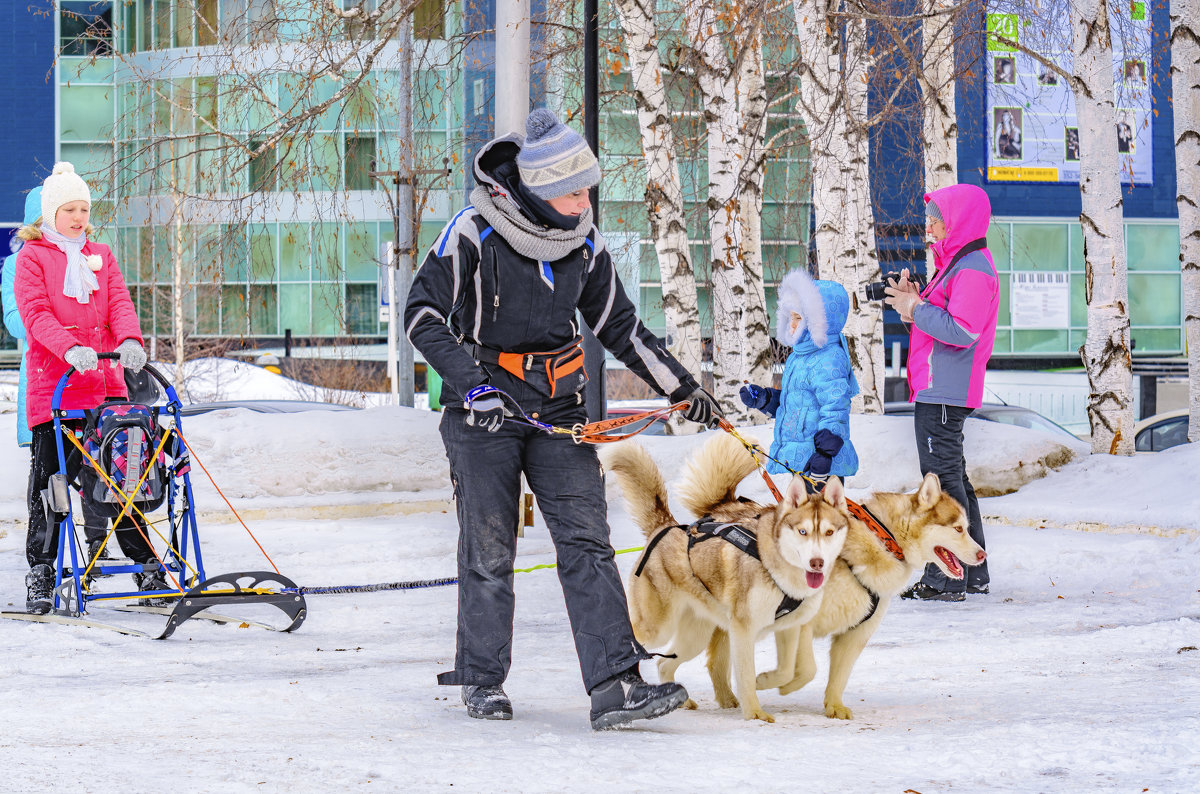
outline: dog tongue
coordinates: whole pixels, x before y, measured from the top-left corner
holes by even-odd
[[[806,580],[809,587],[815,589],[819,588],[823,584],[824,574],[820,572],[806,571]]]

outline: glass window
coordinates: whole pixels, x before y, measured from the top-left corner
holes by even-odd
[[[211,284],[201,284],[196,287],[196,333],[202,335],[218,335],[221,331],[220,325],[221,313],[221,287]]]
[[[334,281],[340,278],[342,269],[341,250],[341,225],[337,223],[314,223],[311,228],[312,240],[312,268],[314,280],[329,280]]]
[[[61,0],[58,4],[60,11],[60,53],[64,56],[110,56],[113,52],[113,28],[112,21],[113,3],[96,0]]]
[[[1167,353],[1174,354],[1181,353],[1183,349],[1181,330],[1177,328],[1163,329],[1153,329],[1141,327],[1133,327],[1130,334],[1134,344],[1134,352],[1138,354],[1147,354],[1154,353],[1163,354]]]
[[[312,323],[311,333],[315,335],[328,336],[340,336],[346,333],[346,324],[343,317],[343,287],[337,282],[320,282],[313,284]]]
[[[230,44],[245,43],[247,18],[247,0],[219,0],[220,20],[220,35],[224,41]]]
[[[1068,352],[1068,333],[1067,329],[1059,330],[1022,330],[1012,330],[1013,344],[1015,351],[1022,353],[1035,353],[1052,354]]]
[[[254,335],[279,335],[278,304],[278,287],[273,284],[268,285],[250,284],[249,289],[249,332]]]
[[[347,136],[345,140],[345,158],[346,190],[369,190],[373,188],[373,179],[369,174],[372,164],[376,158],[375,138],[371,136]]]
[[[110,86],[74,85],[62,85],[59,92],[61,125],[60,138],[64,141],[103,141],[112,139],[115,113],[114,107],[115,99],[114,89]]]
[[[1068,266],[1067,231],[1067,224],[1034,224],[1012,223],[1012,244],[1013,270],[1066,270]]]
[[[1003,272],[1011,269],[1010,254],[1010,239],[1011,231],[1009,223],[993,223],[989,227],[987,238],[987,246],[993,257],[994,265],[998,272]]]
[[[240,285],[226,285],[221,288],[221,305],[220,309],[221,323],[221,333],[230,336],[241,336],[247,333],[247,309],[246,286]]]
[[[215,46],[218,36],[218,0],[197,0],[197,7],[196,34],[198,46]]]
[[[1147,274],[1129,273],[1128,284],[1130,321],[1132,325],[1173,326],[1178,327],[1182,325],[1181,308],[1181,281],[1178,274]]]
[[[275,282],[276,266],[276,230],[274,224],[268,225],[249,225],[250,280],[254,282],[264,282],[271,283]]]
[[[413,14],[414,38],[428,40],[445,38],[445,0],[420,0]]]
[[[1077,222],[1070,224],[1070,270],[1081,272],[1085,270],[1084,249],[1082,231],[1081,227]]]
[[[289,330],[295,335],[308,335],[311,331],[310,308],[310,293],[308,284],[279,284],[279,294],[280,324],[285,331]]]
[[[279,281],[309,282],[310,256],[309,229],[308,224],[280,224],[279,241],[280,256]]]
[[[347,226],[347,238],[345,268],[347,280],[356,281],[369,281],[373,283],[377,280],[379,268],[379,237],[377,223],[354,223]]]
[[[173,47],[194,47],[195,35],[197,4],[195,0],[175,0],[174,28],[172,43]],[[164,7],[160,11],[169,13],[168,9]],[[167,3],[162,3],[162,6],[167,6]]]
[[[238,225],[224,225],[219,228],[219,236],[217,240],[217,245],[220,250],[220,259],[222,266],[222,276],[225,282],[247,282],[249,252],[245,227]]]
[[[339,146],[338,136],[334,134],[313,134],[308,143],[310,154],[308,161],[312,189],[318,191],[338,190],[340,171]]]
[[[345,288],[346,292],[347,331],[352,334],[378,334],[378,307],[377,284],[347,284]]]
[[[277,171],[276,152],[273,147],[259,153],[249,160],[249,169],[250,187],[253,192],[274,191],[277,187]],[[264,142],[253,138],[250,142],[250,149],[255,152]]]
[[[1177,224],[1126,224],[1126,242],[1128,267],[1130,271],[1146,270],[1179,271],[1179,228]]]

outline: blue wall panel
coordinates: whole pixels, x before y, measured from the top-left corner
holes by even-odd
[[[26,192],[49,174],[54,162],[56,135],[54,115],[55,92],[53,67],[54,55],[54,16],[49,0],[26,0],[0,3],[0,74],[5,75],[0,82],[0,149],[4,154],[4,165],[0,170],[0,223],[12,224],[21,223]]]

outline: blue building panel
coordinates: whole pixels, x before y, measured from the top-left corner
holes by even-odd
[[[5,154],[5,167],[0,169],[0,224],[15,225],[22,221],[26,192],[49,174],[54,162],[56,150],[54,63],[55,35],[54,10],[49,0],[29,0],[25,2],[0,3],[0,74],[5,75],[0,84],[0,147]]]

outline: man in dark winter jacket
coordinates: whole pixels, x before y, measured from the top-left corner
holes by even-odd
[[[534,493],[556,548],[558,568],[585,685],[592,698],[592,728],[602,729],[664,714],[686,702],[686,691],[676,683],[650,685],[641,678],[637,664],[648,655],[633,638],[625,596],[610,543],[603,480],[595,450],[563,434],[550,434],[522,422],[505,421],[517,408],[539,422],[565,428],[586,422],[583,357],[576,317],[580,314],[602,344],[660,394],[688,404],[687,419],[712,425],[721,412],[713,400],[640,321],[617,276],[602,236],[593,224],[587,191],[601,179],[598,163],[584,140],[548,111],[538,109],[526,119],[526,135],[512,134],[488,142],[475,157],[473,203],[455,216],[435,242],[414,279],[404,317],[407,337],[443,379],[441,432],[450,464],[460,527],[458,554],[459,592],[456,669],[439,675],[440,684],[460,685],[469,717],[511,720],[512,706],[502,688],[510,667],[514,607],[513,576],[521,473]]]

